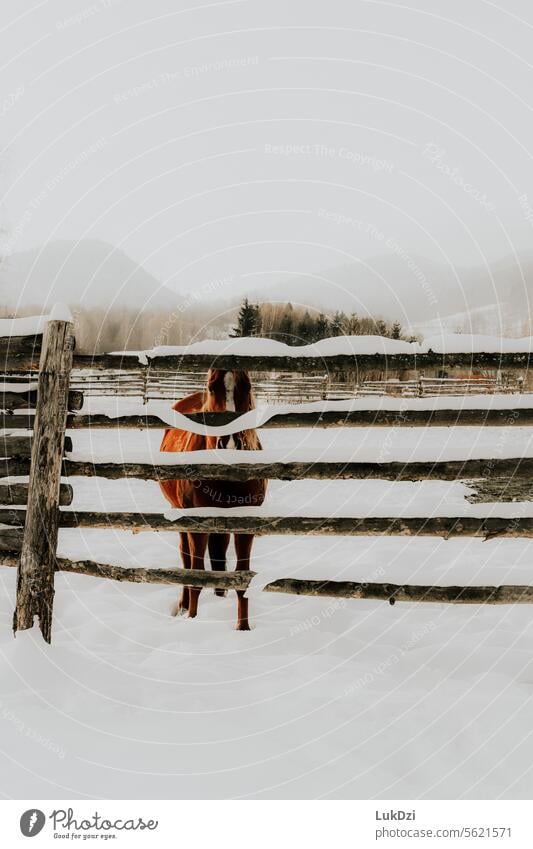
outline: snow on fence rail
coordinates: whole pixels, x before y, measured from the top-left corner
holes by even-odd
[[[426,535],[532,538],[533,518],[526,516],[382,517],[336,517],[266,516],[229,510],[213,515],[189,515],[174,511],[152,514],[59,511],[72,502],[72,487],[60,482],[60,474],[150,479],[197,478],[244,480],[260,477],[287,479],[316,478],[379,478],[388,480],[459,479],[496,476],[498,480],[531,481],[533,461],[530,457],[471,459],[456,461],[392,463],[330,462],[281,462],[265,454],[262,461],[242,463],[237,455],[223,464],[203,451],[198,463],[167,456],[159,463],[84,462],[63,457],[73,446],[65,430],[87,427],[182,427],[202,433],[236,432],[246,427],[328,426],[533,425],[533,408],[526,394],[514,399],[478,396],[460,405],[454,398],[431,404],[415,399],[396,401],[334,402],[258,410],[242,415],[229,413],[182,416],[148,405],[141,409],[127,401],[119,403],[116,416],[82,408],[83,397],[69,388],[73,367],[100,370],[170,368],[188,372],[211,367],[285,371],[407,369],[433,365],[528,370],[532,340],[503,340],[480,337],[450,337],[421,345],[374,337],[336,338],[303,349],[289,348],[271,340],[245,339],[146,352],[106,354],[90,357],[75,354],[72,322],[62,311],[49,318],[0,321],[0,351],[5,371],[1,428],[33,430],[32,437],[6,433],[3,438],[4,475],[30,475],[28,484],[2,484],[0,490],[0,548],[2,564],[18,567],[17,598],[13,630],[31,628],[37,615],[44,640],[51,641],[54,572],[60,570],[120,580],[246,589],[257,576],[253,573],[217,573],[187,570],[133,569],[90,561],[73,561],[56,557],[58,528],[87,527],[161,531],[235,532],[261,534]],[[456,603],[509,603],[533,601],[533,587],[432,587],[285,578],[262,587],[263,591],[404,601],[426,601]],[[38,371],[37,389],[30,381]]]

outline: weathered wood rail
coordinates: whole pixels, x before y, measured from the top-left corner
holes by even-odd
[[[126,479],[157,480],[168,480],[247,481],[257,479],[283,480],[287,481],[308,479],[319,480],[358,480],[379,479],[393,482],[431,480],[456,481],[467,481],[494,475],[498,477],[507,476],[517,481],[529,482],[533,474],[533,458],[491,459],[474,459],[450,461],[360,462],[349,461],[247,462],[206,463],[189,461],[174,464],[80,461],[63,458],[62,473],[67,477],[99,477],[114,480]],[[12,476],[28,474],[32,464],[28,458],[14,456],[4,460],[4,474]]]
[[[488,458],[452,461],[360,462],[347,461],[267,462],[232,462],[220,463],[184,462],[175,464],[121,463],[64,460],[63,467],[66,476],[104,477],[109,479],[136,478],[146,480],[166,480],[170,479],[247,481],[255,479],[292,480],[312,479],[316,480],[377,479],[392,481],[443,480],[449,481],[478,478],[490,475],[507,475],[528,480],[533,476],[533,458],[493,459]],[[17,459],[8,462],[8,467],[17,468]]]
[[[385,409],[337,410],[302,412],[295,410],[276,414],[261,425],[261,429],[307,427],[330,428],[344,426],[353,427],[429,427],[478,426],[533,426],[533,407],[511,407],[497,409],[455,408],[443,409]],[[69,415],[67,421],[67,430],[128,428],[133,429],[165,429],[170,425],[156,415],[131,414],[113,417],[105,414],[81,414]],[[238,421],[242,414],[229,412],[225,413],[202,413],[185,415],[191,422],[209,427],[217,427]],[[21,413],[18,409],[16,414],[0,414],[0,429],[32,429],[34,417],[32,412]]]
[[[473,408],[453,409],[390,409],[334,410],[303,412],[296,410],[276,414],[261,425],[262,429],[275,428],[312,427],[327,428],[343,426],[356,427],[411,427],[415,426],[450,427],[457,425],[470,426],[533,426],[533,406],[529,408],[507,408],[486,410]],[[102,414],[83,415],[69,416],[67,429],[104,428],[165,428],[170,426],[156,415],[131,415],[112,417]],[[195,423],[210,427],[225,425],[237,421],[242,414],[230,412],[218,413],[187,414],[186,418]]]
[[[479,586],[432,586],[346,581],[296,579],[292,578],[273,581],[261,587],[261,591],[295,595],[361,599],[377,601],[417,603],[421,602],[473,604],[512,604],[533,602],[533,586],[523,585]],[[89,561],[74,561],[63,558],[56,558],[56,571],[109,579],[120,582],[143,583],[179,586],[192,584],[199,587],[238,590],[248,590],[257,573],[251,571],[247,572],[219,573],[177,568],[170,570],[137,567],[129,568]],[[3,565],[17,566],[17,556],[3,557]]]
[[[87,560],[73,561],[57,556],[58,529],[85,528],[161,532],[189,531],[267,534],[430,536],[532,539],[533,518],[518,514],[511,518],[464,515],[449,517],[328,517],[239,515],[237,511],[215,516],[181,515],[169,520],[163,513],[72,511],[73,486],[59,480],[76,476],[157,480],[184,478],[209,481],[266,478],[285,480],[316,479],[350,479],[482,481],[480,500],[503,498],[502,491],[521,497],[533,480],[533,458],[523,457],[424,462],[265,462],[259,453],[254,462],[206,462],[202,451],[194,463],[86,462],[68,457],[75,445],[77,430],[84,428],[167,428],[168,424],[155,415],[123,415],[117,418],[83,411],[83,393],[69,388],[72,369],[97,369],[102,375],[101,385],[107,387],[107,370],[127,369],[141,371],[140,388],[159,369],[176,369],[188,373],[215,367],[264,371],[347,372],[423,370],[436,367],[528,370],[531,353],[339,355],[321,357],[209,355],[154,356],[143,366],[136,354],[84,356],[75,354],[71,323],[50,321],[43,334],[0,339],[0,360],[5,372],[1,419],[4,476],[29,475],[29,482],[0,483],[0,563],[18,567],[17,605],[14,618],[14,630],[31,627],[37,617],[45,640],[51,639],[55,571],[137,583],[175,584],[247,590],[256,573],[221,573],[124,567]],[[411,407],[368,409],[287,410],[271,417],[262,427],[379,427],[533,426],[533,407],[524,396],[507,407],[482,409],[464,404],[461,408]],[[533,603],[533,586],[433,586],[283,578],[261,587],[267,592],[389,601],[483,604]],[[191,421],[209,427],[235,423],[239,429],[238,413],[189,415]],[[38,376],[38,387],[23,385]],[[167,388],[172,381],[164,376],[160,378]],[[12,432],[20,430],[33,431],[32,435]],[[117,381],[126,388],[128,381]]]
[[[0,505],[19,505],[26,504],[28,500],[29,488],[29,484],[23,483],[10,483],[6,484],[0,482]],[[73,495],[73,489],[71,485],[61,483],[59,493],[59,506],[67,506],[72,503]],[[4,513],[2,507],[0,507],[0,516]],[[0,524],[5,520],[1,519]]]
[[[288,578],[275,580],[261,587],[261,591],[265,592],[318,597],[345,598],[387,602],[392,605],[398,602],[418,603],[485,604],[533,603],[533,586],[523,585],[476,586],[454,586],[416,585]],[[225,573],[176,568],[171,570],[136,567],[124,567],[85,560],[75,561],[63,558],[56,558],[56,570],[67,573],[109,579],[120,582],[157,584],[173,586],[193,585],[197,587],[232,590],[248,590],[257,573],[252,571]],[[3,565],[17,566],[18,558],[12,554],[3,558]]]
[[[533,353],[485,353],[481,352],[444,354],[431,352],[418,354],[336,354],[320,356],[300,356],[209,354],[149,355],[145,368],[170,369],[181,371],[207,371],[210,367],[228,370],[241,369],[252,371],[321,372],[364,371],[406,371],[436,368],[476,368],[490,370],[516,369],[529,370]],[[116,354],[75,355],[73,366],[78,369],[126,369],[133,370],[143,366],[137,354]]]
[[[346,517],[228,516],[204,517],[183,515],[175,519],[168,519],[161,513],[102,512],[69,510],[60,512],[58,522],[60,528],[85,528],[130,530],[136,532],[148,531],[167,532],[186,531],[204,533],[252,533],[256,535],[335,535],[358,536],[438,536],[446,538],[466,536],[490,539],[497,537],[533,537],[533,517],[515,517],[510,519],[498,517],[477,518],[472,516],[440,517]],[[25,509],[13,508],[9,510],[0,509],[0,525],[23,527],[26,514]]]

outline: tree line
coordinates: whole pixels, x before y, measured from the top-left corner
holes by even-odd
[[[214,304],[210,307],[177,299],[175,310],[130,308],[125,305],[114,305],[109,308],[71,304],[76,336],[77,352],[88,354],[121,350],[146,350],[160,346],[184,345],[203,339],[222,339],[231,336],[261,336],[278,340],[290,345],[305,345],[328,337],[346,335],[380,335],[398,339],[404,338],[400,324],[338,311],[332,314],[297,307],[290,304],[253,304],[246,297],[240,305],[235,325],[235,306]],[[21,306],[16,310],[5,303],[0,305],[0,317],[37,315],[48,310],[37,304]]]
[[[327,338],[345,335],[377,335],[397,339],[405,339],[401,325],[398,321],[390,322],[380,318],[373,318],[353,313],[349,315],[341,311],[337,311],[331,314],[295,307],[291,304],[251,303],[248,298],[244,298],[240,306],[236,324],[230,333],[231,337],[260,336],[270,338],[296,346],[315,342]]]

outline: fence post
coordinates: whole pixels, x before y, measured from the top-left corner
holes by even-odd
[[[70,376],[72,365],[74,344],[73,325],[71,321],[55,319],[53,312],[45,330],[39,368],[38,390],[31,457],[28,500],[17,583],[16,607],[13,622],[13,632],[30,628],[34,625],[34,616],[38,617],[40,629],[46,642],[51,642],[54,577],[58,530],[61,467],[64,446]]]

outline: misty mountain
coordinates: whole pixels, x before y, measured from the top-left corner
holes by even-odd
[[[531,307],[533,300],[533,256],[522,257],[520,266],[512,256],[488,267],[453,267],[422,257],[395,256],[379,256],[321,271],[317,274],[300,274],[271,281],[267,287],[262,280],[248,293],[253,300],[293,301],[329,310],[341,309],[346,312],[400,321],[404,327],[416,327],[430,323],[437,325],[445,319],[444,324],[456,322],[461,327],[471,316],[473,323],[469,332],[509,333],[514,335],[530,333]]]
[[[122,306],[134,309],[174,309],[180,299],[165,287],[153,276],[124,252],[103,241],[95,240],[69,241],[52,241],[42,248],[16,253],[5,259],[0,266],[0,289],[4,303],[20,307],[38,305],[46,310],[56,302],[64,302],[73,307],[78,305],[84,308]]]
[[[184,344],[207,335],[217,338],[227,336],[227,318],[218,319],[217,311],[207,309],[192,298],[173,293],[145,269],[122,251],[102,241],[86,240],[81,242],[55,241],[42,248],[14,254],[0,262],[0,278],[1,306],[3,314],[20,316],[49,312],[55,302],[64,302],[70,307],[75,321],[77,350],[86,353],[117,350],[141,350],[167,344]]]
[[[255,283],[252,277],[238,278],[225,298],[194,299],[194,293],[175,294],[123,251],[99,240],[53,241],[44,247],[14,254],[0,263],[0,289],[5,314],[22,313],[31,308],[46,312],[57,300],[69,304],[79,317],[81,344],[88,350],[95,335],[98,347],[150,347],[154,344],[183,344],[194,338],[221,337],[227,334],[239,301],[246,295],[253,301],[291,303],[332,313],[339,310],[364,316],[400,322],[406,331],[433,333],[440,329],[508,335],[531,335],[531,305],[533,301],[533,254],[522,256],[519,264],[515,257],[507,257],[489,267],[456,267],[418,256],[409,256],[399,251],[312,273],[269,275],[267,284],[262,274]]]

